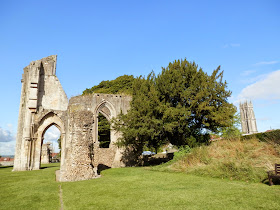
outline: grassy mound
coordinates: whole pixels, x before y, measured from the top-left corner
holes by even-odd
[[[261,142],[256,139],[250,139],[245,141],[235,140],[222,140],[215,142],[208,146],[203,146],[192,149],[190,153],[184,154],[180,153],[176,155],[174,160],[168,163],[153,168],[153,169],[163,171],[176,171],[185,172],[191,174],[221,178],[225,178],[233,180],[238,180],[258,182],[265,181],[267,177],[266,171],[273,169],[275,163],[280,163],[280,145],[271,143]]]

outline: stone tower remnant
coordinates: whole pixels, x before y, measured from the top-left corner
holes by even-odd
[[[253,105],[251,101],[249,102],[247,101],[243,103],[240,103],[240,108],[241,122],[242,130],[243,134],[251,134],[256,133],[258,132],[257,128],[256,119],[254,114]]]
[[[57,118],[61,119],[66,114],[68,103],[67,97],[56,75],[56,64],[57,56],[53,55],[36,61],[31,62],[28,66],[24,68],[24,72],[21,79],[22,84],[20,105],[19,112],[16,146],[14,166],[14,171],[31,170],[40,168],[41,150],[44,132],[52,125],[56,125],[61,130],[62,124]],[[62,135],[65,132],[63,128]],[[45,123],[47,121],[50,123]]]
[[[111,143],[108,148],[100,148],[98,138],[98,115],[101,113],[109,122],[121,112],[125,114],[130,107],[131,96],[108,94],[97,94],[73,97],[69,101],[56,75],[56,66],[57,56],[53,55],[42,59],[31,62],[24,70],[22,78],[22,86],[19,112],[18,125],[14,166],[14,171],[39,170],[41,161],[42,153],[43,138],[45,133],[48,128],[54,125],[60,130],[61,136],[61,156],[60,171],[56,172],[58,181],[74,181],[90,179],[96,177],[99,167],[122,167],[128,164],[130,156],[127,148],[118,148],[115,143],[121,134],[111,129],[110,134]]]
[[[50,155],[53,153],[52,146],[51,148],[52,143],[50,142],[48,142],[42,145],[41,158],[41,164],[47,164],[51,163],[52,156]]]

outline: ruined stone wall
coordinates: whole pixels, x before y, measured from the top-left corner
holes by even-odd
[[[91,101],[89,97],[81,97],[79,101],[70,100],[68,110],[68,119],[66,129],[65,145],[63,149],[65,149],[65,165],[61,166],[60,175],[60,181],[71,181],[84,180],[93,178],[97,174],[95,174],[92,160],[93,158],[93,139],[92,132],[94,121],[94,117],[92,111],[88,110],[91,104]]]
[[[93,104],[92,109],[96,117],[97,117],[100,111],[110,121],[121,113],[126,114],[130,107],[131,96],[122,95],[108,94],[97,94],[92,95],[93,100]],[[116,132],[112,128],[111,133],[111,141],[109,149],[103,148],[99,148],[98,135],[98,119],[96,119],[95,129],[93,131],[94,141],[96,145],[94,154],[95,154],[94,158],[96,166],[101,165],[104,167],[108,167],[113,168],[126,166],[125,162],[127,162],[123,160],[123,148],[118,148],[115,144],[120,136],[121,134]]]
[[[14,171],[27,170],[33,170],[36,164],[37,169],[41,158],[35,157],[36,149],[36,145],[39,145],[38,141],[42,141],[43,140],[41,136],[37,136],[38,122],[36,120],[40,114],[46,110],[50,111],[63,112],[67,111],[68,101],[67,97],[61,85],[55,74],[56,72],[56,62],[57,56],[53,55],[36,61],[32,61],[28,66],[24,68],[24,72],[22,76],[22,85],[20,105],[19,113],[18,126],[16,145],[14,168]]]
[[[22,76],[21,82],[22,84],[21,90],[21,94],[19,110],[18,125],[16,141],[15,157],[14,162],[14,170],[26,170],[27,168],[27,164],[25,160],[24,160],[26,154],[23,153],[24,149],[25,151],[26,143],[23,138],[23,133],[24,129],[27,110],[27,104],[28,100],[26,99],[28,90],[27,87],[28,77],[28,73],[25,67],[24,72],[25,72]]]
[[[97,170],[102,170],[108,168],[112,168],[113,164],[116,154],[117,148],[95,148],[94,153],[94,166],[97,167]]]
[[[129,103],[132,97],[109,94],[93,94],[95,95],[80,96],[74,97],[70,99],[67,114],[68,112],[68,119],[66,127],[65,147],[65,162],[64,166],[61,166],[60,181],[75,181],[79,180],[90,179],[97,176],[97,171],[101,168],[121,167],[124,166],[122,158],[122,150],[120,149],[114,144],[120,135],[112,130],[111,133],[111,142],[109,148],[99,148],[99,144],[97,136],[98,122],[97,117],[100,111],[104,111],[108,121],[122,112],[126,113],[129,108]]]
[[[67,144],[66,148],[67,150],[66,159],[66,163],[65,168],[61,168],[62,171],[64,171],[63,181],[71,181],[91,179],[95,176],[94,169],[92,162],[93,145],[92,136],[93,115],[90,111],[82,110],[70,110],[69,121],[69,131],[70,133],[67,139]]]
[[[14,168],[14,171],[40,169],[40,165],[43,137],[46,131],[50,126],[54,125],[61,131],[61,170],[57,172],[59,181],[73,181],[90,179],[97,176],[97,171],[101,168],[121,167],[126,166],[126,160],[131,156],[124,149],[118,148],[115,144],[121,135],[111,129],[111,142],[108,148],[100,148],[98,140],[98,114],[101,113],[110,121],[120,113],[126,114],[130,106],[131,96],[108,94],[96,94],[85,96],[79,96],[71,98],[69,102],[56,75],[56,56],[50,56],[40,60],[31,62],[28,66],[24,68],[24,73],[22,77],[22,87],[19,114],[17,138]],[[42,159],[45,159],[43,154]]]

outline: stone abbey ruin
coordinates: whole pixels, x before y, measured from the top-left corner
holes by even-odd
[[[22,82],[21,96],[19,112],[16,148],[14,166],[14,171],[36,170],[40,169],[43,138],[46,131],[50,126],[54,125],[60,130],[61,136],[61,161],[60,170],[56,173],[58,181],[74,181],[90,179],[98,176],[97,171],[99,167],[123,167],[128,164],[127,151],[118,147],[114,144],[121,134],[111,130],[110,135],[111,142],[108,148],[100,148],[98,138],[98,115],[101,113],[109,121],[120,113],[126,113],[130,106],[131,96],[107,94],[97,94],[72,97],[69,101],[56,75],[56,68],[57,56],[53,55],[30,63],[24,70],[21,82]]]
[[[69,101],[56,75],[56,68],[57,56],[53,55],[30,63],[24,70],[22,77],[22,84],[18,123],[15,157],[14,164],[14,171],[39,170],[41,163],[46,163],[49,161],[48,150],[44,145],[43,138],[47,129],[54,125],[60,130],[61,138],[61,160],[60,170],[56,172],[57,181],[74,181],[90,179],[98,176],[98,171],[105,168],[125,167],[132,164],[134,157],[129,151],[129,148],[119,148],[115,144],[122,134],[110,129],[109,133],[110,141],[104,149],[101,145],[102,142],[98,139],[98,118],[102,116],[106,118],[109,122],[119,114],[122,113],[126,114],[130,107],[131,96],[124,95],[104,94],[96,94],[72,97]],[[244,134],[251,134],[257,132],[256,120],[254,114],[252,102],[244,102],[240,107],[242,130]]]

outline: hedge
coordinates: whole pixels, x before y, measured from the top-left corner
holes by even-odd
[[[240,138],[243,140],[245,140],[255,138],[259,139],[260,141],[269,142],[273,142],[279,144],[280,144],[280,129],[276,129],[278,130],[267,131],[269,132],[257,133],[249,135],[245,135]]]

